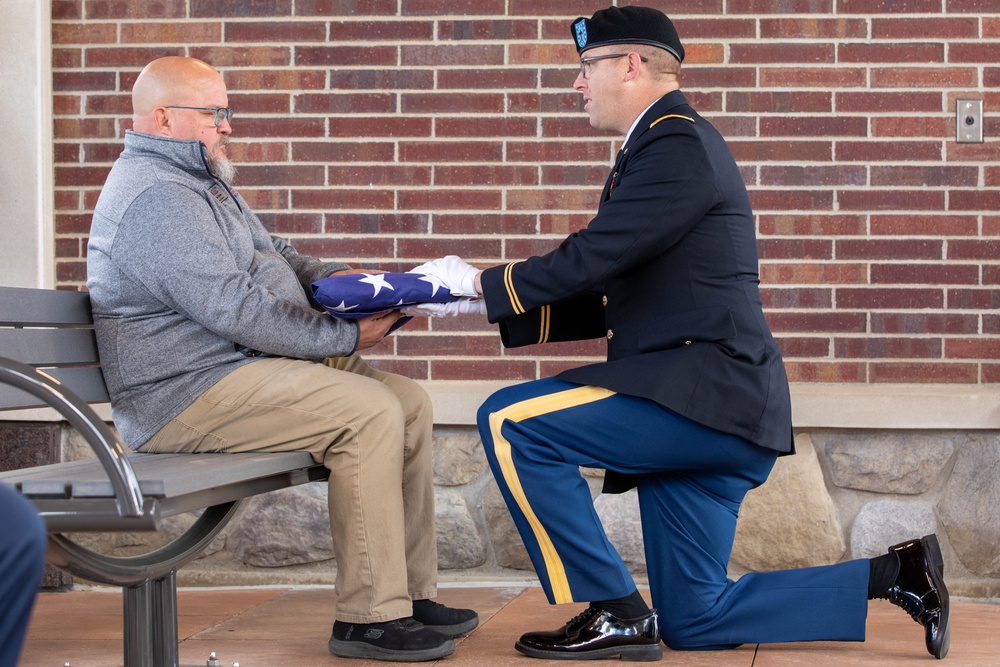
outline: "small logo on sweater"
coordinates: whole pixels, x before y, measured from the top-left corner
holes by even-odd
[[[214,185],[209,188],[209,192],[215,199],[221,203],[223,203],[228,200],[229,196],[230,195],[217,185]]]

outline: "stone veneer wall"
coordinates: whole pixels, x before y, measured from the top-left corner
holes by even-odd
[[[947,580],[954,595],[987,598],[1000,597],[1000,481],[1000,433],[993,431],[866,431],[839,429],[813,429],[796,433],[797,456],[781,458],[767,483],[747,496],[740,517],[730,574],[823,564],[880,554],[889,544],[936,531],[943,544]],[[179,585],[333,584],[336,568],[328,527],[325,484],[316,483],[245,500],[238,514],[200,559],[179,571]],[[435,470],[439,562],[442,581],[530,581],[535,577],[485,460],[476,430],[470,426],[438,427],[435,433]],[[601,471],[584,470],[594,492],[595,504],[611,539],[641,582],[645,571],[635,491],[620,495],[600,495]],[[57,424],[10,424],[4,442],[38,441],[45,450],[58,437],[64,460],[90,456],[89,448],[76,433]],[[79,541],[108,553],[129,554],[158,546],[190,522],[191,517],[177,517],[159,534],[78,535]]]

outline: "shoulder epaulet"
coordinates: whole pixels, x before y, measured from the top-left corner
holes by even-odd
[[[687,116],[676,114],[669,114],[661,117],[651,123],[650,128],[654,127],[656,125],[662,121],[667,120],[673,118],[678,118],[686,120],[692,123],[696,121],[692,118]]]

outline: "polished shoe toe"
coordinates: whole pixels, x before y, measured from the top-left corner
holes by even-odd
[[[528,656],[543,659],[567,659],[572,660],[618,658],[625,661],[657,661],[663,656],[657,617],[655,610],[644,616],[634,619],[621,619],[593,605],[558,630],[525,633],[515,645],[516,650]]]
[[[947,655],[950,643],[950,606],[948,592],[943,579],[943,560],[936,536],[932,534],[917,540],[913,540],[890,547],[888,552],[896,554],[899,561],[899,571],[888,593],[889,600],[907,611],[913,619],[924,627],[926,648],[934,657],[941,659]]]

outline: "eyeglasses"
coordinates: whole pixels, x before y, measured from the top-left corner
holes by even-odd
[[[224,108],[212,107],[200,107],[190,106],[172,105],[165,108],[175,108],[196,110],[205,111],[209,111],[214,113],[213,124],[217,127],[225,120],[231,123],[234,114],[234,110],[228,107]]]
[[[615,59],[623,57],[627,57],[630,53],[621,53],[617,54],[609,54],[589,57],[579,59],[581,76],[585,79],[589,79],[589,68],[586,66],[595,61],[607,59]],[[643,62],[648,62],[647,57],[640,56],[640,60]]]

